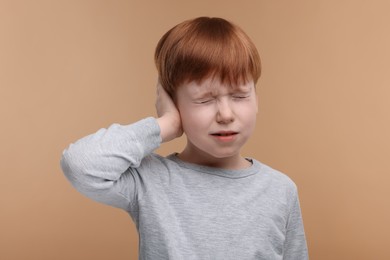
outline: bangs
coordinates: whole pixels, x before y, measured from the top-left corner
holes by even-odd
[[[220,18],[208,18],[202,17],[191,21],[180,24],[167,32],[160,41],[156,49],[155,59],[161,82],[163,86],[170,94],[174,93],[175,89],[183,83],[194,81],[200,83],[207,78],[211,77],[218,78],[224,84],[231,86],[235,86],[246,83],[250,80],[257,82],[261,71],[260,58],[256,48],[249,38],[241,29],[225,20]]]

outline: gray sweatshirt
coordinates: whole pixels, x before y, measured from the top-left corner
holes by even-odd
[[[161,144],[159,125],[154,118],[147,118],[133,124],[124,126],[116,124],[85,137],[71,145],[64,151],[61,164],[64,173],[77,190],[94,200],[123,209],[129,213],[136,225],[139,235],[139,259],[156,260],[181,260],[202,259],[206,260],[286,259],[303,260],[308,259],[307,249],[296,185],[285,175],[253,159],[247,159],[253,163],[249,168],[238,170],[227,170],[186,163],[173,154],[165,158],[152,152]]]

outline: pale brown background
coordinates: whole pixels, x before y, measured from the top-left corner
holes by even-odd
[[[75,191],[60,172],[59,163],[62,150],[77,139],[115,122],[125,124],[154,114],[154,99],[156,76],[153,60],[154,48],[161,35],[174,25],[186,19],[203,15],[224,17],[238,24],[253,38],[262,56],[263,74],[258,86],[261,108],[256,132],[244,152],[288,174],[298,184],[311,259],[330,260],[390,259],[390,191],[389,187],[390,109],[390,28],[389,1],[318,0],[196,1],[129,1],[64,0],[8,1],[0,0],[0,161],[1,184],[0,191],[0,259],[137,259],[137,236],[134,226],[126,213],[91,201]],[[184,143],[182,139],[159,149],[162,154],[180,150]]]

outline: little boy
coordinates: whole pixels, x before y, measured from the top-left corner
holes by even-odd
[[[211,260],[288,259],[301,260],[308,259],[306,243],[296,186],[287,176],[253,159],[241,157],[240,150],[252,133],[255,127],[258,102],[255,85],[260,75],[260,58],[254,45],[247,35],[237,26],[221,18],[200,17],[180,24],[168,31],[158,43],[155,54],[155,60],[159,75],[156,106],[158,118],[147,118],[129,125],[113,125],[81,139],[64,151],[61,163],[62,169],[69,180],[80,192],[97,201],[123,209],[129,213],[136,225],[139,235],[139,259],[174,260],[207,259]],[[182,152],[163,157],[152,152],[161,144],[181,136],[184,131],[188,142]]]

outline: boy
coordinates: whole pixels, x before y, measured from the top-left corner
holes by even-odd
[[[116,124],[83,138],[64,151],[61,163],[63,171],[72,184],[82,193],[97,201],[126,210],[135,222],[139,235],[139,259],[213,259],[233,260],[254,259],[308,259],[307,250],[296,186],[288,177],[254,159],[243,158],[239,151],[254,130],[258,104],[255,85],[260,75],[260,58],[254,45],[246,34],[238,27],[223,19],[200,17],[180,24],[168,31],[158,43],[155,54],[155,60],[159,75],[156,106],[158,118],[147,118],[135,123],[123,126]],[[182,152],[163,157],[152,153],[160,144],[181,136],[184,131],[188,142]]]

